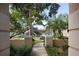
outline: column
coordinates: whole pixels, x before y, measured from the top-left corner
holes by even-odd
[[[79,56],[79,4],[78,3],[74,4],[75,3],[71,3],[70,5],[69,3],[69,14],[70,12],[69,17],[69,53],[68,51],[69,55],[70,56]]]
[[[9,41],[9,5],[7,4],[0,4],[0,56],[6,56],[10,55],[10,51],[9,44],[10,46]]]

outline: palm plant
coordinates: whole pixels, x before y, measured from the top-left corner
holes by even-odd
[[[56,17],[56,16],[52,19],[48,21],[48,24],[47,29],[50,30],[51,29],[52,30],[54,34],[54,39],[55,37],[59,37],[63,36],[63,35],[62,31],[66,29],[68,29],[68,20],[67,22],[68,18],[68,15],[66,14],[61,15],[60,13],[60,15]]]

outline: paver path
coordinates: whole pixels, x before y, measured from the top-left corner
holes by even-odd
[[[38,42],[40,43],[35,44],[32,49],[32,56],[47,56],[48,55],[43,44],[43,42]]]

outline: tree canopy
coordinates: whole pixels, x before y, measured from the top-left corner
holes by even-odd
[[[13,8],[18,10],[19,11],[23,12],[22,13],[26,18],[28,25],[29,26],[31,26],[33,22],[36,22],[36,24],[42,24],[42,21],[40,20],[49,19],[47,18],[52,16],[52,14],[56,15],[57,13],[58,7],[59,9],[59,4],[53,3],[29,3],[31,4],[28,3],[26,4],[13,4]],[[48,16],[42,12],[44,12],[44,10],[47,10],[45,9],[49,10],[48,14],[50,14]]]
[[[62,31],[66,29],[68,29],[68,15],[66,14],[62,14],[58,15],[56,18],[56,16],[53,18],[49,20],[47,26],[48,24],[47,29],[47,30],[51,31],[49,30],[53,31],[54,35],[54,37],[59,37],[63,36]]]
[[[57,13],[57,11],[60,6],[59,4],[53,3],[27,3],[23,4],[19,3],[18,4],[14,3],[15,4],[10,4],[11,8],[10,6],[10,26],[11,24],[10,28],[11,32],[17,33],[21,33],[25,31],[27,27],[30,27],[34,24],[42,24],[43,26],[42,20],[46,20],[50,17],[53,15],[51,14],[56,15]],[[45,13],[42,13],[46,10],[50,10],[49,11],[47,16]]]

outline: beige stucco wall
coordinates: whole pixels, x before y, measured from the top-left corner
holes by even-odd
[[[69,50],[69,56],[79,56],[79,4],[69,4],[70,15],[69,16],[69,47],[70,45]]]
[[[10,45],[12,45],[14,47],[20,47],[24,45],[25,45],[24,40],[20,40],[23,38],[18,39],[20,38],[15,38],[17,39],[14,38],[12,39],[10,39]]]
[[[32,36],[25,38],[25,44],[31,46],[32,46]]]
[[[14,47],[20,47],[24,45],[32,46],[32,37],[28,37],[30,38],[14,38],[10,39],[10,45],[12,45]]]
[[[9,44],[10,46],[9,41],[9,7],[8,9],[9,5],[7,4],[0,4],[0,56],[4,56],[5,55],[6,56],[10,54],[9,50],[10,52]]]
[[[53,46],[53,42],[52,37],[46,37],[46,45]]]

